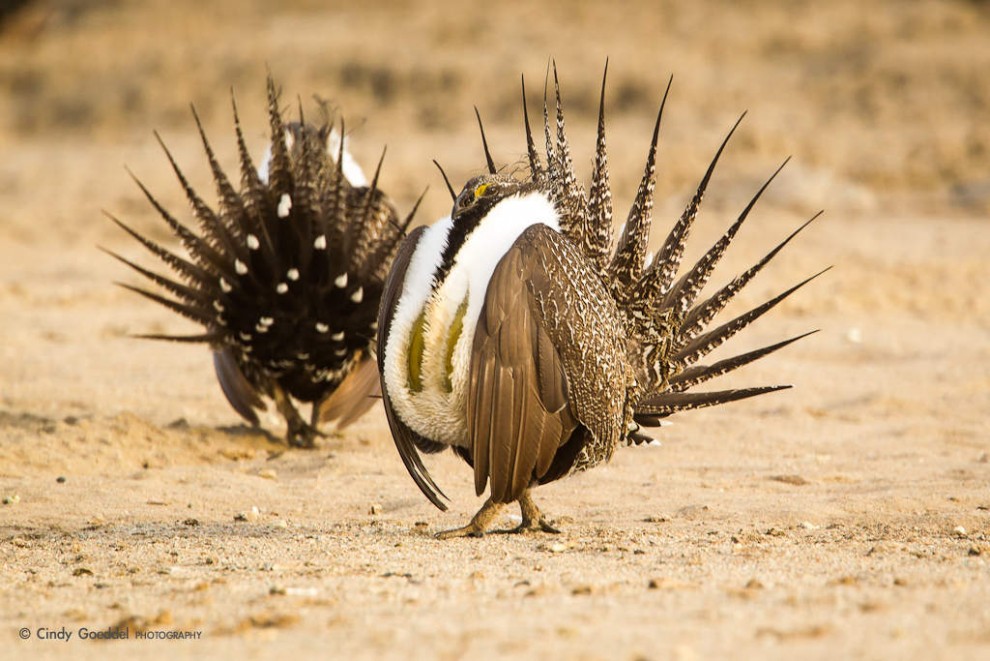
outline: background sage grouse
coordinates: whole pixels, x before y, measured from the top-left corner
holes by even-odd
[[[383,295],[379,323],[379,359],[384,403],[394,440],[407,469],[424,494],[442,510],[444,496],[422,462],[419,452],[432,453],[449,446],[472,466],[478,495],[490,484],[490,497],[468,525],[439,536],[482,535],[504,503],[520,502],[523,529],[553,530],[529,496],[531,488],[609,460],[617,445],[647,442],[639,428],[659,425],[662,418],[678,411],[720,404],[788,387],[772,386],[694,393],[691,388],[782,348],[798,337],[704,366],[699,360],[807,282],[802,282],[752,310],[710,330],[708,325],[730,300],[797,232],[792,234],[755,265],[709,297],[697,299],[715,265],[765,188],[765,184],[716,245],[676,280],[684,244],[724,142],[688,206],[651,262],[647,258],[654,186],[655,157],[663,103],[658,114],[643,178],[614,251],[611,244],[611,200],[604,134],[604,78],[592,177],[588,194],[575,176],[565,133],[555,70],[556,127],[544,103],[546,164],[537,155],[523,98],[530,175],[523,179],[498,173],[485,144],[489,173],[469,180],[454,202],[451,216],[411,232],[399,249]]]
[[[172,269],[177,277],[162,276],[115,254],[117,258],[165,290],[171,297],[126,284],[122,285],[204,326],[204,332],[192,336],[143,335],[150,338],[210,344],[213,350],[215,371],[226,398],[237,412],[253,425],[259,422],[256,411],[266,408],[262,397],[272,398],[287,424],[287,439],[290,445],[312,447],[318,422],[336,420],[339,427],[353,421],[373,404],[379,388],[376,367],[371,357],[378,305],[389,265],[412,214],[400,225],[393,206],[377,186],[378,170],[370,184],[345,149],[343,121],[338,132],[326,120],[320,127],[303,122],[283,124],[274,83],[268,79],[268,99],[271,139],[265,160],[257,169],[248,152],[234,105],[234,120],[240,163],[240,187],[236,189],[219,166],[197,116],[196,121],[218,191],[219,207],[214,211],[194,191],[162,142],[163,148],[191,204],[198,226],[198,232],[178,222],[138,180],[138,185],[181,243],[188,256],[179,256],[111,217],[114,221]],[[291,400],[313,403],[310,423],[304,422]]]

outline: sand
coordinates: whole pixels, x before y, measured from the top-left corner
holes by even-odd
[[[386,3],[249,2],[37,2],[0,19],[0,513],[0,658],[216,657],[685,659],[718,658],[976,659],[990,656],[990,198],[990,10],[984,2],[684,3]],[[287,449],[272,415],[257,430],[244,426],[222,398],[206,349],[131,339],[133,333],[192,330],[183,320],[111,284],[138,280],[96,246],[151,261],[102,215],[103,208],[163,240],[168,236],[123,169],[127,166],[179,214],[186,206],[150,131],[158,129],[198,188],[212,190],[187,105],[194,102],[225,166],[236,164],[229,105],[233,86],[251,144],[264,145],[264,80],[269,69],[284,88],[286,106],[315,113],[315,94],[346,115],[356,156],[369,168],[388,145],[382,183],[405,211],[428,184],[422,223],[439,216],[449,203],[431,158],[461,182],[484,167],[471,105],[483,112],[497,161],[514,163],[524,155],[518,91],[521,72],[535,101],[550,57],[558,62],[577,164],[587,174],[601,70],[609,56],[609,144],[619,209],[633,197],[657,103],[670,74],[675,77],[661,144],[656,235],[675,219],[722,137],[743,110],[750,111],[715,177],[688,256],[701,253],[786,155],[794,158],[739,236],[714,281],[730,279],[821,207],[827,211],[744,292],[741,310],[832,264],[834,268],[729,344],[740,351],[813,329],[820,332],[726,380],[726,386],[792,382],[794,389],[734,405],[680,415],[658,433],[661,446],[619,451],[610,465],[538,490],[536,499],[564,531],[559,535],[503,535],[439,542],[432,533],[464,523],[478,506],[468,469],[451,455],[429,460],[430,470],[453,500],[450,513],[435,511],[405,473],[379,408],[310,451]],[[86,632],[127,629],[128,641],[81,640]],[[175,631],[190,639],[138,638]]]

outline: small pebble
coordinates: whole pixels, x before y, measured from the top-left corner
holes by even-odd
[[[277,479],[277,473],[274,469],[266,468],[258,471],[257,475],[262,478],[274,480]]]
[[[285,589],[284,594],[291,596],[308,597],[316,597],[318,594],[318,589],[315,587],[290,587]]]
[[[786,475],[778,475],[770,476],[770,480],[788,484],[797,486],[801,486],[809,484],[808,480],[799,475],[793,474],[788,474]]]
[[[244,512],[238,513],[234,516],[234,520],[238,522],[256,521],[260,515],[260,510],[254,505],[249,512]]]
[[[559,553],[563,552],[567,550],[567,545],[558,542],[551,545],[548,549],[553,553]]]
[[[64,476],[60,476],[56,478],[56,482],[62,484],[66,482],[66,478]]]
[[[967,531],[965,527],[961,526],[958,526],[953,529],[953,533],[958,537],[964,537],[967,535]]]

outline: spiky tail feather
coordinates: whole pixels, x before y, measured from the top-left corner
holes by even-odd
[[[137,185],[179,241],[186,255],[181,255],[148,238],[111,216],[112,220],[172,270],[172,275],[159,274],[116,254],[112,255],[160,288],[162,293],[124,284],[128,288],[203,326],[206,332],[186,336],[159,334],[144,337],[208,343],[222,357],[216,372],[232,405],[249,421],[257,421],[251,410],[260,406],[257,397],[244,394],[238,371],[257,390],[271,397],[274,383],[302,401],[319,401],[328,397],[352,370],[354,364],[367,361],[371,352],[379,297],[389,265],[413,213],[400,223],[391,203],[377,187],[378,169],[371,185],[354,185],[345,174],[344,126],[333,128],[328,118],[319,126],[304,123],[301,110],[298,123],[284,122],[274,82],[269,77],[267,89],[270,136],[268,160],[258,169],[245,143],[236,104],[231,98],[239,163],[239,185],[234,185],[220,166],[195,109],[193,115],[215,183],[219,205],[215,211],[195,191],[160,137],[155,133],[192,208],[197,228],[187,227],[167,211],[135,176]]]
[[[708,331],[712,320],[781,249],[822,212],[814,216],[777,245],[765,257],[706,299],[697,299],[719,261],[758,200],[786,162],[760,188],[725,234],[689,269],[677,279],[685,244],[720,156],[743,117],[738,119],[720,146],[683,213],[650,263],[646,260],[651,226],[657,150],[664,106],[671,86],[669,82],[661,101],[641,183],[614,250],[611,245],[611,194],[609,190],[604,121],[605,79],[603,75],[591,188],[587,196],[577,180],[569,154],[556,65],[552,66],[556,114],[552,125],[545,92],[543,105],[546,166],[541,163],[533,141],[523,82],[523,105],[527,147],[532,181],[552,199],[560,215],[562,232],[584,251],[589,260],[595,264],[623,314],[633,337],[629,359],[636,368],[634,421],[643,426],[657,426],[664,417],[680,411],[722,404],[790,387],[782,385],[704,392],[685,391],[766,356],[811,333],[805,334],[704,366],[698,361],[821,273],[807,279],[753,309]],[[633,424],[629,441],[641,442]]]

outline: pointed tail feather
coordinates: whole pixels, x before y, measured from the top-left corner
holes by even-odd
[[[622,293],[640,278],[644,267],[652,220],[653,195],[655,186],[656,160],[660,128],[664,109],[672,82],[671,76],[658,111],[644,172],[635,199],[623,228],[619,243],[609,269],[615,285]]]
[[[254,216],[259,218],[269,211],[263,184],[246,144],[233,91],[231,89],[231,102],[235,133],[237,143],[241,178],[241,183],[243,194],[247,201],[248,210],[252,212]]]
[[[477,105],[474,108],[481,136],[485,156],[488,170],[490,174],[497,174],[497,170],[490,152],[485,133],[482,120]]]
[[[666,393],[642,402],[636,409],[635,421],[645,426],[657,426],[660,419],[681,411],[708,407],[736,401],[768,393],[790,388],[791,385],[768,386],[695,393]]]
[[[521,77],[522,96],[523,112],[527,146],[527,150],[532,180],[539,181],[543,179],[545,175],[535,146],[530,123],[526,98],[525,78]]]
[[[694,303],[698,293],[703,289],[718,262],[759,199],[790,159],[789,156],[759,189],[735,221],[709,251],[684,275],[677,281],[664,298],[661,308],[668,310],[673,310],[676,318],[681,319],[687,311]]]
[[[196,304],[203,306],[210,304],[209,294],[202,289],[191,287],[146,269],[110,250],[100,247],[100,250],[121,262],[182,300],[187,303]]]
[[[375,252],[368,262],[373,266],[378,265],[373,276],[376,281],[384,283],[391,268],[392,262],[402,240],[405,236],[423,200],[428,189],[424,189],[403,221],[397,225],[392,220],[389,229],[390,235],[381,237]]]
[[[165,341],[183,343],[202,343],[211,344],[222,341],[225,335],[218,333],[199,333],[201,334],[182,335],[160,334],[135,334],[128,336],[137,339]]]
[[[697,360],[709,353],[802,287],[829,270],[829,267],[811,276],[757,307],[714,329],[697,337],[673,355],[671,359],[674,365],[681,368],[694,364]]]
[[[671,392],[682,392],[751,363],[791,344],[803,338],[818,332],[814,330],[795,337],[755,350],[716,362],[710,365],[694,365],[670,378],[667,389]]]
[[[182,276],[203,286],[209,286],[216,277],[212,272],[208,271],[200,265],[184,259],[167,250],[155,242],[148,239],[131,228],[108,212],[104,211],[104,215],[145,247],[149,251]]]
[[[729,141],[745,116],[744,112],[737,120],[720,145],[708,167],[691,200],[667,237],[662,247],[657,253],[653,263],[653,268],[649,271],[641,284],[644,295],[656,300],[668,293],[679,267],[688,235],[699,210],[709,183],[719,160]]]
[[[820,211],[795,230],[754,265],[735,278],[721,289],[703,302],[695,307],[688,313],[674,337],[673,349],[678,350],[697,337],[711,321],[758,272],[768,263],[796,236],[824,212]]]
[[[234,249],[234,241],[221,219],[202,199],[194,190],[172,154],[157,131],[153,133],[167,158],[187,198],[193,209],[207,243],[217,252],[226,252],[233,255]]]
[[[605,93],[608,64],[607,59],[602,79],[598,119],[596,145],[591,185],[589,190],[585,220],[586,225],[582,230],[584,252],[600,270],[604,272],[607,265],[611,249],[612,219],[612,199],[608,168],[607,152],[606,148],[604,111],[605,107]]]
[[[282,117],[278,103],[279,92],[276,88],[273,78],[269,76],[267,82],[268,110],[271,138],[271,157],[268,170],[268,180],[269,186],[276,196],[292,193],[292,178],[291,167],[286,143]]]
[[[117,282],[116,284],[121,287],[139,294],[168,308],[180,315],[186,318],[199,323],[205,326],[211,326],[214,319],[214,314],[211,310],[195,305],[178,302],[142,288],[124,283]]]
[[[218,215],[218,220],[223,226],[229,236],[236,240],[243,240],[243,221],[240,217],[243,213],[243,204],[239,195],[230,182],[217,160],[214,152],[205,132],[200,118],[194,106],[190,106],[193,117],[217,188],[217,192],[222,205],[222,211]]]
[[[567,236],[577,240],[578,244],[583,244],[581,233],[586,226],[585,213],[586,202],[583,187],[578,180],[574,168],[566,133],[559,82],[555,61],[553,67],[556,119],[556,149],[558,158],[560,179],[554,189],[558,193],[556,202],[562,207],[561,230]]]
[[[379,179],[387,148],[383,148],[371,182],[365,192],[361,207],[348,235],[346,250],[350,253],[349,267],[365,274],[370,266],[373,271],[377,264],[369,264],[369,252],[374,243],[378,240],[381,229],[390,219],[389,210],[376,203],[380,201],[380,193],[378,187]]]

